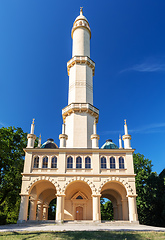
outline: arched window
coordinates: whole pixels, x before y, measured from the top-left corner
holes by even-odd
[[[67,168],[73,168],[73,159],[70,155],[67,159]]]
[[[76,199],[83,199],[83,197],[79,195]]]
[[[38,168],[39,166],[39,157],[37,155],[34,159],[34,163],[33,168]]]
[[[79,155],[76,159],[76,168],[82,168],[82,159]]]
[[[53,156],[55,157],[52,157],[51,164],[51,168],[57,168],[57,157]]]
[[[89,156],[88,155],[85,159],[85,168],[91,168],[91,160]]]
[[[103,157],[101,159],[101,167],[102,169],[106,169],[106,159],[107,158]]]
[[[46,155],[43,159],[42,169],[43,168],[48,168],[48,157]]]
[[[112,157],[110,159],[110,167],[111,169],[115,169],[116,168],[115,163],[115,159],[116,158]]]
[[[119,169],[124,169],[124,159],[125,158],[121,157],[119,159]]]

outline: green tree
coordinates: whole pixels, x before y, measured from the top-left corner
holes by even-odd
[[[25,148],[27,144],[27,134],[23,132],[21,128],[10,127],[6,128],[2,127],[0,130],[0,223],[2,224],[9,223],[13,223],[17,221],[19,209],[20,202],[20,198],[19,194],[21,189],[21,182],[22,178],[21,174],[23,170],[24,160],[24,153],[23,148]]]
[[[56,210],[56,198],[52,200],[49,205],[48,212],[48,220],[55,220]]]
[[[106,201],[105,200],[104,198],[101,198],[100,202],[101,214],[101,220],[106,220],[111,221],[109,220],[114,220],[113,211],[113,206],[111,201],[110,200]]]
[[[134,168],[136,176],[136,178],[135,176],[136,181],[137,201],[137,209],[138,213],[139,221],[142,224],[157,226],[163,226],[163,216],[162,212],[165,204],[162,200],[162,196],[164,189],[165,191],[163,179],[159,176],[158,176],[156,172],[152,172],[152,165],[150,160],[145,158],[142,154],[137,153],[133,155],[134,163]]]

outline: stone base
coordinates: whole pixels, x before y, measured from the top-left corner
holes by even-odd
[[[18,219],[17,224],[23,224],[27,223],[27,220],[19,220]]]
[[[139,221],[130,221],[130,223],[135,224],[139,224]]]
[[[55,220],[55,223],[60,224],[64,223],[64,220]]]

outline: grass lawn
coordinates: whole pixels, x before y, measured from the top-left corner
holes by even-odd
[[[18,240],[16,239],[26,240],[30,239],[31,240],[35,239],[36,240],[53,240],[51,239],[61,240],[65,239],[70,240],[97,240],[95,239],[109,240],[113,239],[118,240],[144,240],[149,239],[160,240],[158,239],[164,240],[165,238],[165,232],[115,232],[101,231],[97,231],[73,232],[67,231],[65,232],[0,232],[0,240]]]

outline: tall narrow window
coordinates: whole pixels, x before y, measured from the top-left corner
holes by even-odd
[[[124,169],[124,159],[125,158],[121,157],[119,159],[119,169]]]
[[[80,156],[76,158],[76,168],[82,168],[82,158]]]
[[[112,157],[110,159],[110,167],[111,169],[115,169],[116,168],[115,163],[115,159],[116,158]]]
[[[34,159],[34,163],[33,168],[38,168],[39,166],[39,157],[37,155]]]
[[[101,167],[102,169],[106,169],[106,159],[107,158],[103,157],[101,159]]]
[[[67,159],[67,168],[73,168],[73,159],[70,155]]]
[[[48,157],[44,157],[43,160],[42,168],[48,168]]]
[[[85,168],[91,168],[91,158],[90,157],[86,157],[85,160]]]
[[[55,157],[52,157],[51,164],[51,168],[57,168],[57,157],[53,156]]]

